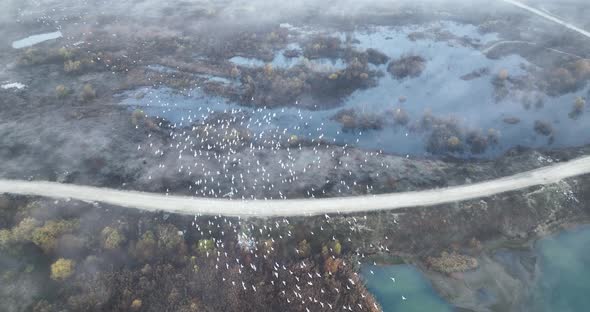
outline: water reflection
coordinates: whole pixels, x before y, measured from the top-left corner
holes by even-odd
[[[517,78],[526,74],[524,68],[531,65],[523,57],[512,55],[498,59],[489,59],[479,49],[498,40],[495,34],[480,34],[475,26],[445,22],[426,26],[380,27],[353,33],[354,46],[361,50],[371,48],[382,52],[392,59],[411,54],[419,55],[426,60],[425,70],[416,78],[397,79],[387,72],[387,64],[370,66],[385,73],[378,81],[378,85],[372,88],[358,90],[343,100],[340,107],[314,111],[298,108],[295,102],[286,108],[256,109],[240,106],[225,99],[206,95],[199,88],[191,90],[189,97],[165,88],[144,90],[146,97],[138,100],[130,94],[122,103],[134,107],[145,107],[148,114],[163,117],[178,123],[187,120],[201,120],[212,111],[234,111],[246,112],[252,117],[248,127],[255,133],[263,131],[314,139],[403,155],[428,155],[428,133],[414,129],[426,112],[436,117],[447,118],[451,115],[460,128],[487,133],[491,131],[500,138],[497,145],[491,145],[482,153],[472,154],[468,149],[462,156],[491,157],[496,156],[515,146],[542,147],[551,145],[555,147],[582,145],[590,142],[590,116],[582,113],[575,119],[571,118],[572,105],[578,97],[584,97],[586,90],[555,97],[534,93],[538,106],[523,105],[528,99],[509,97],[497,101],[493,81],[503,72]],[[381,126],[363,131],[343,131],[343,124],[333,117],[344,108],[359,115],[378,116],[384,120]],[[290,44],[285,51],[278,51],[270,65],[287,68],[301,62],[300,57],[288,58],[283,54],[286,50],[299,48],[297,44]],[[346,65],[339,59],[311,59],[320,67],[337,69]],[[244,66],[264,66],[265,61],[237,56],[228,61]],[[534,131],[540,119],[552,127],[551,139]],[[404,110],[410,126],[401,126],[395,122],[394,110]],[[213,77],[208,81],[217,81],[225,84],[238,83],[227,79]],[[342,32],[336,36],[345,37]]]

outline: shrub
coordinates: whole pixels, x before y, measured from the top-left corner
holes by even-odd
[[[443,154],[451,152],[456,153],[464,151],[464,130],[461,128],[459,120],[453,117],[445,118],[437,118],[427,111],[424,116],[421,122],[421,127],[426,130],[431,130],[426,142],[426,150],[431,153],[436,154]]]
[[[534,124],[534,128],[535,132],[544,136],[549,136],[553,133],[553,129],[552,125],[549,122],[536,120]]]
[[[424,70],[426,66],[426,61],[423,57],[410,55],[411,56],[403,56],[400,58],[389,63],[387,70],[397,79],[402,79],[407,77],[414,78],[419,76]]]
[[[70,50],[64,47],[63,47],[59,49],[58,52],[61,57],[66,60],[72,58],[73,54]]]
[[[18,62],[19,64],[29,66],[39,64],[43,62],[45,58],[44,57],[40,51],[34,48],[29,48],[25,50],[24,54],[20,57]]]
[[[264,70],[265,75],[268,76],[272,76],[272,75],[274,71],[272,64],[269,63],[265,65],[263,70]]]
[[[572,108],[572,110],[569,114],[569,117],[573,119],[576,119],[580,117],[581,114],[582,116],[586,103],[586,101],[581,97],[577,97]]]
[[[430,257],[426,260],[432,268],[437,271],[443,273],[465,272],[471,270],[478,268],[478,262],[475,258],[468,256],[459,254],[455,252],[450,253],[446,252],[442,252],[441,257]]]
[[[503,80],[505,80],[509,78],[509,73],[507,69],[501,69],[498,73],[498,79]]]
[[[75,262],[68,259],[61,258],[51,265],[51,272],[50,276],[53,280],[60,281],[66,280],[68,278],[73,274],[75,267]]]
[[[498,144],[500,139],[500,134],[498,130],[491,128],[489,130],[488,128],[487,138],[488,142],[493,145]]]
[[[366,50],[366,51],[368,59],[368,62],[373,64],[376,65],[381,65],[386,64],[389,59],[389,57],[383,53],[379,51],[372,48],[370,48]]]
[[[82,90],[81,96],[84,101],[89,101],[95,98],[96,96],[96,92],[92,86],[93,85],[87,84],[85,84]]]
[[[586,59],[581,59],[583,60],[578,60],[573,63],[573,71],[577,78],[579,79],[584,79],[590,77],[590,60]]]
[[[510,125],[514,125],[520,123],[521,120],[519,118],[515,117],[505,117],[503,120],[503,122]]]
[[[56,86],[55,90],[58,98],[65,98],[69,94],[69,90],[64,85],[60,84],[61,85]]]
[[[297,144],[299,141],[299,139],[297,135],[291,135],[288,140],[288,143],[292,145]]]
[[[230,76],[235,79],[239,77],[241,74],[240,70],[235,66],[234,65],[230,71]]]
[[[322,247],[321,254],[324,259],[328,258],[330,255],[329,249],[328,246],[324,245]]]
[[[488,147],[488,142],[487,137],[483,135],[478,131],[471,131],[467,134],[466,141],[469,145],[471,149],[471,152],[475,154],[480,154],[484,152],[485,152]]]
[[[311,252],[311,248],[307,240],[303,240],[298,243],[298,247],[297,250],[299,251],[299,255],[302,257],[307,257],[309,256]]]
[[[261,248],[265,254],[272,254],[274,251],[274,245],[275,245],[271,239],[269,239],[264,241],[263,240]]]
[[[396,108],[394,112],[394,119],[395,123],[403,126],[408,124],[409,122],[409,116],[407,112],[404,109],[400,108]]]
[[[131,120],[132,124],[136,126],[139,125],[140,121],[142,121],[146,116],[145,112],[143,110],[139,109],[135,109],[132,113],[131,116]]]
[[[340,259],[335,259],[331,257],[327,257],[324,263],[324,272],[333,274],[337,272],[340,268],[342,264],[342,260]]]
[[[64,71],[67,73],[72,73],[79,72],[81,68],[81,64],[82,65],[80,61],[76,61],[68,60],[64,62]]]
[[[341,116],[340,121],[345,129],[352,129],[356,127],[356,124],[355,117],[351,115],[347,114]]]
[[[459,149],[461,144],[461,140],[456,136],[451,136],[447,141],[448,149],[452,151],[455,151]]]

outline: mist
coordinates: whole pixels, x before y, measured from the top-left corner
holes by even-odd
[[[156,1],[3,0],[0,6],[0,180],[35,184],[42,181],[114,189],[121,195],[135,191],[184,196],[252,204],[297,199],[314,206],[321,199],[401,193],[405,195],[503,178],[586,155],[590,148],[590,22],[590,1],[430,0]],[[421,294],[450,309],[451,305],[471,311],[487,311],[490,306],[525,308],[535,272],[516,276],[484,245],[492,241],[531,239],[551,225],[587,218],[587,176],[551,185],[436,206],[367,213],[357,206],[347,212],[288,218],[227,218],[220,214],[203,215],[198,207],[188,207],[180,216],[176,207],[165,207],[163,212],[145,211],[131,205],[116,207],[100,203],[0,194],[0,311],[305,311],[328,311],[328,305],[378,312],[388,302],[373,298],[361,279],[387,270],[377,270],[377,261],[413,264],[413,283],[426,285]],[[395,290],[388,300],[424,311],[425,301],[406,294],[401,280],[388,275],[381,288]],[[467,288],[462,276],[485,284],[493,274],[494,285],[486,285],[486,296]],[[433,281],[445,302],[428,285]]]

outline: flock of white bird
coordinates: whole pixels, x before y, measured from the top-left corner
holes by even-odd
[[[305,146],[299,144],[303,138],[294,137],[290,132],[310,125],[310,118],[299,113],[299,119],[289,128],[276,128],[272,120],[278,117],[271,110],[260,118],[252,118],[239,109],[224,110],[219,114],[208,108],[188,112],[179,122],[171,124],[168,135],[171,142],[168,147],[161,147],[148,133],[148,143],[138,145],[139,149],[163,159],[157,168],[163,171],[174,170],[183,176],[193,179],[187,190],[196,196],[217,198],[226,197],[233,199],[255,199],[262,194],[264,199],[286,199],[287,195],[282,192],[290,189],[295,182],[305,181],[330,183],[330,177],[325,177],[326,181],[314,181],[322,167],[327,170],[341,170],[345,175],[353,176],[353,170],[362,169],[370,157],[378,157],[382,152],[367,151],[352,156],[354,161],[344,163],[336,158],[337,153],[342,157],[351,157],[349,145],[336,146],[324,141],[321,126],[309,132]],[[282,288],[281,295],[288,304],[300,304],[307,312],[315,305],[324,308],[339,310],[358,311],[369,310],[361,305],[336,307],[334,303],[321,301],[317,298],[302,296],[302,289],[324,281],[323,277],[317,272],[298,276],[283,264],[274,262],[271,283]],[[293,235],[287,228],[288,218],[259,228],[241,219],[236,222],[219,216],[208,221],[208,225],[223,228],[227,226],[232,229],[242,249],[251,252],[254,258],[258,258],[257,237],[274,242]],[[239,258],[229,259],[221,240],[213,238],[216,243],[216,250],[205,255],[216,259],[215,269],[228,270],[236,266],[240,275],[246,269],[255,272],[259,270],[254,264],[244,265]],[[350,194],[358,184],[352,177],[348,182],[341,179],[335,183],[335,190],[340,194]],[[226,280],[228,286],[241,288],[245,292],[257,292],[256,286],[243,280]],[[345,289],[333,288],[333,294],[348,291],[362,279],[357,272],[353,279],[349,279]],[[303,195],[310,198],[326,194],[325,190],[310,186]],[[362,218],[348,217],[350,233],[358,231]],[[214,232],[200,228],[195,215],[194,227],[205,237],[210,237]],[[164,112],[174,107],[173,103],[158,102],[157,106],[162,107]],[[365,255],[357,250],[353,256],[359,266]],[[320,231],[324,231],[331,218],[325,214],[325,224],[320,226]],[[372,247],[384,251],[389,248],[380,244]],[[371,194],[373,187],[366,184],[364,191]],[[287,274],[296,280],[295,284],[289,285]],[[348,242],[351,236],[339,232]],[[381,161],[381,166],[384,170],[390,167]],[[251,139],[243,140],[247,130]],[[306,267],[305,261],[301,261],[298,265]],[[317,233],[311,232],[309,237],[313,238]],[[321,289],[321,294],[331,290]],[[311,133],[319,133],[315,138]],[[395,276],[390,278],[395,284]],[[360,154],[365,159],[358,159]],[[403,295],[400,300],[407,300]],[[344,266],[352,264],[343,262]],[[227,233],[221,231],[222,236]]]
[[[245,264],[238,258],[230,258],[227,252],[223,251],[225,247],[221,239],[216,239],[210,228],[225,229],[229,228],[236,237],[239,245],[244,251],[249,253],[256,259],[261,254],[264,259],[270,261],[269,257],[276,250],[271,246],[260,253],[259,247],[261,242],[268,241],[274,242],[292,237],[293,233],[288,228],[290,221],[285,218],[278,220],[270,220],[268,224],[258,226],[240,218],[232,220],[218,215],[212,218],[207,217],[207,229],[202,228],[197,221],[200,216],[195,216],[192,225],[203,237],[211,237],[215,242],[215,250],[205,254],[206,257],[212,257],[216,260],[215,270],[225,270],[236,269],[240,276],[247,270],[255,274],[260,268],[253,263]],[[287,304],[299,304],[308,312],[314,305],[331,310],[368,311],[362,304],[358,303],[356,307],[348,305],[339,307],[333,302],[326,302],[311,296],[304,297],[301,291],[316,284],[321,284],[325,279],[318,271],[301,273],[295,272],[283,263],[273,261],[272,276],[270,282],[273,286],[282,288],[280,293]],[[361,218],[353,217],[347,218],[349,233],[338,233],[350,241],[353,232],[365,227],[367,216]],[[333,288],[335,289],[320,289],[321,294],[328,292],[339,294],[352,289],[363,278],[355,271],[353,278],[349,278],[345,289]],[[228,280],[223,276],[223,281],[231,287],[235,287],[245,292],[257,292],[256,286],[243,280]],[[342,265],[360,265],[367,262],[366,255],[358,250],[354,250],[352,259],[356,260],[356,264],[343,261]],[[331,227],[332,217],[325,215],[318,231],[324,231]],[[369,247],[385,252],[390,250],[385,244],[389,239],[386,235],[383,241]],[[308,264],[305,259],[294,263],[303,270],[307,269]],[[310,231],[309,238],[321,233]],[[396,283],[395,276],[390,276],[392,283]],[[407,300],[406,296],[401,296],[400,300]],[[378,305],[373,302],[374,308],[379,309]],[[335,236],[331,236],[333,241],[338,240]],[[301,251],[294,247],[297,254]],[[221,231],[221,237],[227,234]],[[373,270],[369,270],[370,274],[375,274]],[[373,261],[372,266],[379,265]],[[363,299],[366,295],[361,295]]]
[[[249,117],[244,111],[237,109],[228,109],[218,112],[200,107],[193,111],[189,110],[179,122],[170,125],[169,138],[172,142],[166,147],[155,144],[152,135],[148,133],[148,142],[138,145],[137,149],[158,157],[163,161],[157,166],[161,171],[174,170],[192,182],[187,191],[196,196],[217,198],[224,197],[232,199],[285,199],[289,196],[285,192],[294,191],[295,184],[304,190],[302,195],[311,198],[324,196],[327,191],[320,186],[333,184],[335,194],[351,194],[353,187],[356,192],[370,193],[374,190],[372,185],[364,185],[360,191],[354,178],[347,180],[330,181],[329,170],[339,170],[338,174],[353,176],[355,171],[367,166],[369,159],[381,155],[382,151],[365,151],[359,155],[357,149],[352,156],[350,145],[337,145],[324,141],[322,132],[323,123],[312,131],[305,138],[292,135],[292,131],[304,127],[309,127],[311,117],[304,116],[299,109],[298,120],[293,120],[293,125],[286,128],[278,128],[272,120],[277,118],[276,113],[270,110],[260,117]],[[162,108],[164,112],[174,107],[174,103],[167,103],[157,99],[158,103],[147,103]],[[384,170],[388,169],[389,165],[381,161],[379,166]],[[356,157],[354,161],[341,161],[352,157]],[[170,161],[173,156],[178,161]],[[151,174],[148,179],[156,178]],[[380,172],[374,172],[378,178]],[[307,188],[306,183],[312,184]]]

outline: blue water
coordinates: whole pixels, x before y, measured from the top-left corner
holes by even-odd
[[[440,298],[436,293],[429,282],[415,267],[408,265],[399,265],[377,266],[364,264],[361,269],[362,275],[368,289],[382,307],[384,312],[449,312],[453,311],[451,307]],[[372,275],[370,271],[374,271]]]
[[[571,230],[565,231],[557,235],[543,239],[537,243],[537,247],[540,257],[540,277],[534,298],[534,308],[530,311],[547,312],[575,312],[590,311],[590,226],[584,226]]]
[[[297,102],[288,108],[254,110],[227,101],[222,98],[207,96],[198,88],[193,89],[188,96],[167,88],[148,88],[144,90],[146,96],[138,101],[131,91],[121,104],[143,108],[150,115],[163,117],[179,124],[187,125],[191,121],[203,119],[212,111],[238,111],[250,113],[251,118],[243,123],[256,134],[263,134],[279,141],[291,135],[343,144],[404,155],[427,155],[425,144],[427,133],[411,131],[404,127],[394,125],[392,111],[399,107],[408,112],[411,121],[417,122],[427,110],[437,117],[455,116],[464,128],[479,129],[485,134],[491,128],[500,133],[500,143],[478,156],[491,157],[498,155],[515,146],[544,147],[549,145],[547,137],[536,134],[533,129],[535,120],[551,121],[555,130],[553,147],[573,146],[590,143],[590,113],[586,112],[577,121],[568,117],[576,97],[585,95],[587,90],[554,98],[543,96],[545,107],[526,109],[518,98],[509,98],[498,103],[494,100],[492,79],[502,69],[507,69],[511,76],[524,75],[523,65],[530,65],[522,57],[514,55],[492,60],[474,48],[455,42],[436,41],[431,39],[413,41],[407,38],[408,33],[428,29],[433,26],[378,27],[368,31],[357,31],[352,36],[360,42],[355,45],[360,49],[374,48],[394,59],[406,54],[419,54],[427,60],[426,69],[419,77],[401,80],[394,79],[386,71],[387,65],[372,66],[386,73],[378,82],[376,87],[357,91],[342,101],[342,106],[335,109],[312,111],[297,107]],[[383,129],[360,132],[343,132],[341,125],[330,118],[342,109],[353,109],[358,113],[369,113],[384,116],[387,122]],[[494,34],[481,35],[475,26],[444,22],[435,27],[452,33],[457,37],[466,37],[486,45],[500,39]],[[342,61],[320,59],[308,61],[319,71],[334,71],[343,66]],[[283,50],[277,52],[271,64],[277,67],[289,67],[304,61],[301,57],[290,59],[284,57]],[[228,61],[245,66],[263,66],[263,61],[241,57],[234,57]],[[459,77],[482,68],[488,68],[491,74],[467,81]],[[508,125],[502,121],[508,116],[521,118],[521,122],[516,125]],[[236,83],[224,78],[208,77],[209,81],[217,81],[223,83]],[[291,43],[286,49],[298,48],[297,44]],[[402,96],[408,99],[403,104],[397,101]],[[165,71],[169,70],[151,66],[155,70]],[[334,34],[343,37],[343,33]]]
[[[305,62],[317,72],[332,72],[346,68],[346,64],[340,59],[336,59],[320,58],[309,60],[302,55],[290,58],[283,55],[286,50],[297,50],[301,51],[301,45],[294,43],[288,45],[285,49],[280,50],[276,53],[274,59],[269,64],[276,68],[290,68],[304,63]],[[237,65],[248,67],[260,67],[266,65],[264,61],[254,58],[248,58],[240,56],[230,58],[229,61]]]

